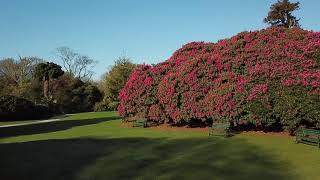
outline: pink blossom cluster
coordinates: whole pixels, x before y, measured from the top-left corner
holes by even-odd
[[[298,86],[309,87],[310,91],[319,92],[320,84],[320,33],[308,31],[297,28],[288,29],[282,28],[269,28],[252,32],[243,32],[228,39],[221,40],[216,43],[194,42],[185,45],[174,53],[167,61],[152,66],[148,65],[140,65],[131,76],[125,86],[120,93],[120,104],[118,110],[121,116],[126,117],[140,115],[154,121],[178,123],[182,122],[188,122],[192,120],[205,121],[209,119],[231,119],[240,121],[244,106],[261,98],[268,102],[267,96],[271,83],[281,87]]]

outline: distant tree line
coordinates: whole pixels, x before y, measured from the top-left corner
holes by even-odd
[[[78,53],[67,47],[61,47],[56,49],[56,55],[62,61],[62,66],[53,62],[50,62],[38,57],[19,57],[18,59],[6,58],[0,60],[0,121],[33,119],[46,118],[55,114],[97,111],[116,110],[119,102],[118,94],[126,82],[135,67],[129,58],[125,57],[118,58],[113,65],[107,71],[99,82],[92,82],[93,68],[97,62],[89,57]]]
[[[46,118],[55,114],[80,112],[89,111],[93,111],[96,103],[103,99],[102,93],[98,88],[96,84],[91,80],[92,74],[91,70],[96,62],[87,56],[79,55],[69,48],[63,47],[57,49],[59,56],[64,64],[64,68],[57,64],[37,57],[19,57],[18,59],[6,58],[0,60],[0,120],[16,120],[33,119]]]

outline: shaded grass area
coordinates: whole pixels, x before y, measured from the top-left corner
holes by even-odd
[[[315,147],[293,143],[292,139],[287,137],[240,135],[227,139],[215,137],[210,139],[205,132],[181,132],[166,130],[122,127],[120,121],[115,112],[104,112],[102,113],[91,113],[79,114],[69,117],[65,121],[57,123],[39,124],[20,129],[9,128],[4,131],[0,128],[0,179],[18,180],[23,179],[41,180],[62,179],[82,179],[86,180],[91,179],[97,180],[112,179],[223,179],[229,180],[266,179],[315,179],[319,177],[318,167],[320,163],[320,151]]]
[[[6,179],[24,179],[24,177],[30,177],[35,180],[52,179],[132,179],[150,179],[154,178],[163,179],[235,179],[241,180],[254,179],[293,179],[294,175],[290,174],[290,165],[285,162],[274,161],[272,157],[272,153],[265,152],[257,147],[240,140],[227,141],[217,138],[209,141],[203,138],[183,139],[176,139],[172,140],[166,139],[130,138],[108,139],[85,139],[53,140],[48,140],[19,143],[5,144],[0,145],[0,154],[5,155],[1,160],[1,164],[6,165],[1,170],[1,178]]]

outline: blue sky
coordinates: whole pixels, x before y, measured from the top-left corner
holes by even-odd
[[[277,0],[146,0],[0,0],[0,58],[6,57],[31,56],[37,56],[57,63],[61,63],[54,54],[56,47],[67,46],[82,54],[87,55],[99,62],[95,69],[94,79],[98,79],[117,58],[124,55],[131,58],[136,63],[156,63],[166,60],[173,52],[184,44],[193,41],[209,41],[214,42],[220,39],[230,37],[242,31],[261,29],[267,27],[261,20],[267,15],[270,5]],[[318,9],[320,5],[320,0],[300,0],[301,8],[296,14],[301,20],[302,27],[309,30],[320,31],[320,13]]]

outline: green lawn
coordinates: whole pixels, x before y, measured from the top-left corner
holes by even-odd
[[[56,180],[60,179],[67,180],[90,179],[94,180],[125,179],[189,179],[240,180],[257,179],[261,180],[290,179],[313,180],[320,179],[320,151],[317,147],[300,144],[295,144],[292,137],[265,136],[259,135],[247,135],[241,134],[228,139],[207,136],[206,132],[192,132],[165,130],[154,128],[131,128],[121,126],[121,122],[115,112],[104,112],[100,113],[85,113],[72,116],[63,121],[0,129],[0,180]]]

